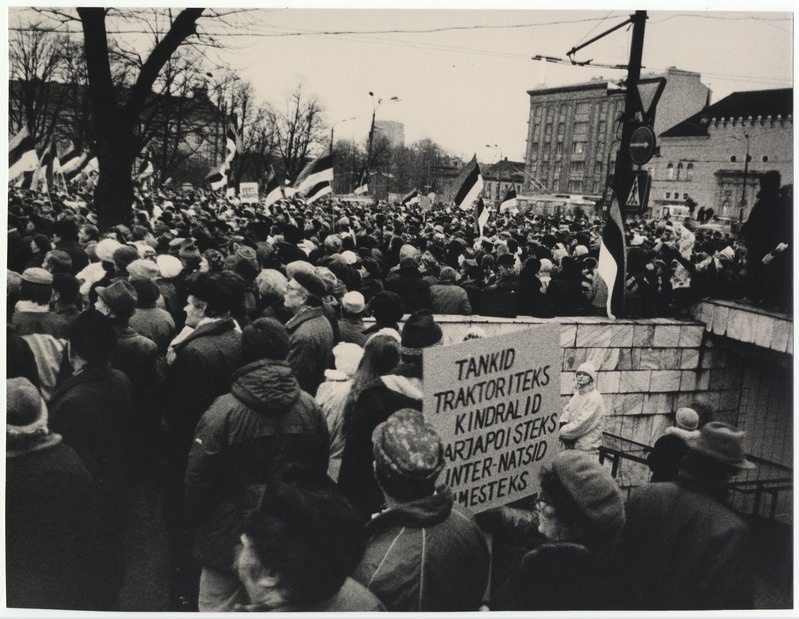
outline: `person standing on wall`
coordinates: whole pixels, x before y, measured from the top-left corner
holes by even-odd
[[[605,405],[603,397],[596,388],[596,370],[593,364],[586,362],[578,366],[575,376],[576,390],[572,397],[564,408],[560,421],[560,440],[566,449],[574,449],[598,454],[604,428]]]

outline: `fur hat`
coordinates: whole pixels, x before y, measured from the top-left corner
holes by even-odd
[[[619,534],[625,520],[624,503],[620,489],[608,470],[588,454],[575,450],[566,450],[555,455],[552,461],[552,468],[559,481],[572,499],[591,532],[612,535]]]
[[[310,293],[320,298],[324,298],[328,294],[326,285],[323,279],[314,273],[302,270],[294,273],[292,278]]]
[[[421,356],[423,349],[442,343],[442,331],[440,326],[436,323],[432,314],[429,309],[421,309],[411,314],[403,326],[401,339],[402,355],[407,356]]]
[[[134,247],[127,245],[123,245],[114,251],[113,256],[113,262],[116,268],[119,273],[126,273],[128,265],[139,258],[138,252]]]
[[[401,409],[390,416],[387,420],[376,427],[371,436],[376,467],[389,475],[405,476],[417,479],[435,479],[444,467],[443,447],[439,436],[420,411],[413,409]]]
[[[342,372],[351,378],[357,370],[365,349],[358,345],[350,342],[341,342],[332,349],[334,357],[336,370]]]
[[[116,239],[107,238],[99,241],[96,246],[95,252],[98,259],[103,262],[113,262],[114,253],[122,246]]]
[[[174,256],[168,255],[159,255],[156,260],[156,263],[162,277],[169,279],[176,277],[182,270],[183,266],[180,260]]]
[[[746,459],[743,447],[743,439],[745,432],[736,430],[733,426],[720,422],[709,422],[695,434],[687,438],[686,442],[690,451],[694,452],[726,465],[740,469],[752,469],[756,466]]]
[[[127,270],[131,280],[140,279],[154,280],[158,278],[160,272],[157,264],[151,260],[137,259],[127,265]]]

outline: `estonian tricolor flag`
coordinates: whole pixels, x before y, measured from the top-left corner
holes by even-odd
[[[30,172],[35,171],[38,167],[39,161],[39,157],[36,151],[34,140],[30,135],[27,127],[23,127],[21,131],[10,140],[9,145],[9,181],[13,180],[25,172]]]
[[[281,185],[276,176],[273,169],[271,167],[265,188],[265,196],[264,205],[268,208],[279,200],[283,198],[283,194],[281,190]]]
[[[419,204],[419,195],[418,190],[415,189],[409,193],[402,199],[401,203],[402,205]]]
[[[228,172],[229,162],[225,160],[207,175],[206,179],[209,183],[212,190],[215,191],[220,189],[226,186],[228,181]]]
[[[623,317],[624,313],[625,278],[626,268],[626,256],[623,220],[618,201],[614,190],[608,215],[605,224],[601,241],[597,272],[608,287],[607,314],[609,318]]]
[[[369,174],[368,169],[364,168],[361,173],[358,185],[355,189],[354,192],[355,195],[359,195],[367,193],[369,189],[368,184]]]
[[[490,215],[489,210],[484,203],[482,197],[479,197],[475,205],[474,217],[476,229],[479,236],[483,237],[483,231]]]
[[[333,156],[326,154],[308,164],[300,173],[294,183],[294,188],[308,197],[313,189],[321,183],[326,181],[330,184],[333,180]]]
[[[475,154],[472,159],[460,173],[457,180],[459,189],[455,195],[455,206],[463,210],[469,210],[474,202],[483,190],[483,180]]]
[[[507,210],[514,211],[517,209],[517,197],[515,187],[510,187],[506,193],[506,194],[499,206],[499,212],[503,212]]]
[[[332,187],[329,181],[322,181],[310,189],[306,195],[307,202],[310,204],[314,202],[321,197],[332,193]]]

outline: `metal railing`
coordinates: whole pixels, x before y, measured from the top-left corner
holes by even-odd
[[[785,520],[792,521],[792,501],[793,481],[792,468],[752,456],[747,457],[759,467],[748,473],[747,478],[732,480],[729,485],[730,491],[730,503],[742,514],[762,517],[772,520]],[[610,433],[603,433],[603,443],[599,451],[599,459],[601,463],[610,462],[612,476],[619,480],[621,488],[627,492],[649,480],[649,470],[647,464],[647,456],[652,450],[651,446],[633,441]],[[631,463],[633,470],[625,470],[624,463]],[[759,474],[765,475],[762,479]]]

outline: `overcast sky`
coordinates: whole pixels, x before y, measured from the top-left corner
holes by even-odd
[[[336,3],[337,9],[301,8],[269,8],[265,2],[238,2],[238,6],[261,7],[249,14],[249,28],[223,32],[218,59],[254,83],[259,97],[279,105],[299,79],[323,102],[329,124],[355,116],[355,120],[336,124],[336,138],[365,140],[369,127],[374,99],[399,97],[401,101],[381,104],[376,118],[404,122],[406,144],[428,136],[456,155],[468,158],[475,152],[481,161],[495,161],[501,156],[523,161],[529,106],[528,90],[545,84],[549,87],[584,82],[599,76],[612,81],[625,76],[627,71],[596,66],[581,67],[532,61],[535,54],[565,58],[567,51],[625,20],[636,8],[604,3],[605,9],[588,11],[569,0],[557,4],[570,10],[553,11],[486,8],[486,2],[447,2],[459,9],[370,9],[376,2]],[[715,101],[735,91],[791,87],[793,80],[793,27],[791,2],[767,0],[743,3],[733,0],[705,2],[711,11],[689,10],[696,4],[672,0],[673,12],[649,11],[643,56],[644,72],[660,72],[671,66],[700,73]],[[610,65],[627,64],[631,32],[626,26],[576,54],[576,60]],[[739,11],[741,5],[768,10],[760,13]],[[416,6],[443,5],[443,0],[426,0]],[[296,0],[284,0],[282,6],[297,7]],[[128,5],[152,6],[157,3],[124,2]],[[535,6],[518,0],[512,6]],[[302,6],[313,7],[313,2],[306,0]]]
[[[377,111],[377,118],[404,122],[407,143],[428,136],[456,154],[469,158],[475,151],[481,160],[496,160],[501,155],[523,161],[529,105],[528,90],[541,85],[556,86],[587,81],[596,76],[618,80],[627,71],[594,66],[580,67],[532,61],[535,54],[566,58],[566,52],[627,18],[632,10],[570,11],[466,10],[265,9],[254,15],[253,36],[241,37],[223,58],[254,83],[260,96],[275,102],[284,100],[286,91],[300,78],[322,99],[330,123],[357,115],[357,119],[336,125],[336,138],[365,139],[372,111],[371,90],[377,98],[401,97],[401,102],[384,103]],[[715,101],[735,91],[791,87],[793,76],[793,15],[785,12],[650,12],[646,27],[643,58],[644,72],[659,72],[671,66],[700,73]],[[631,31],[625,27],[579,52],[575,58],[603,64],[627,64]]]

